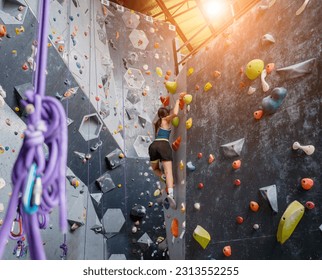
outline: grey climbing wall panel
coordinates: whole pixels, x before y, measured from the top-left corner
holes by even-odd
[[[187,131],[187,160],[197,167],[195,171],[187,171],[187,212],[186,259],[228,259],[223,253],[224,246],[230,245],[232,253],[230,259],[322,259],[322,241],[319,227],[322,222],[321,215],[321,208],[318,203],[321,197],[321,167],[320,160],[322,151],[321,130],[321,48],[321,6],[321,1],[311,1],[301,15],[296,16],[296,11],[304,1],[276,1],[275,5],[263,10],[264,0],[236,22],[192,59],[187,64],[181,75],[185,76],[191,67],[195,71],[187,80],[187,90],[194,97],[188,117],[193,117],[193,127]],[[311,69],[310,73],[291,79],[287,75],[274,71],[265,78],[271,89],[265,93],[262,89],[260,77],[252,81],[245,76],[245,65],[253,59],[262,59],[265,64],[274,63],[277,69],[304,61],[316,57],[316,63]],[[315,208],[310,210],[306,208],[304,216],[289,239],[282,245],[277,242],[276,234],[279,222],[286,208],[295,199],[304,205],[308,201],[315,202]],[[265,114],[259,121],[254,118],[253,113],[260,109],[262,99],[270,94],[275,87],[285,87],[288,93],[275,114]],[[259,189],[276,184],[278,213],[274,214],[269,203],[260,193]],[[211,240],[205,250],[193,239],[193,231],[198,224],[209,232]],[[240,153],[228,153],[221,147],[243,137],[245,141]],[[315,152],[309,156],[303,152],[292,150],[294,141],[315,146]],[[314,187],[308,191],[302,190],[301,179],[306,177],[314,179]],[[263,43],[261,39],[266,33],[274,36],[275,42]],[[258,212],[252,212],[249,207],[250,201],[258,202],[259,208]],[[241,167],[235,170],[232,166],[234,160],[241,160]],[[215,155],[215,161],[209,164],[208,159],[209,154]],[[209,81],[213,88],[205,92],[204,87]],[[243,217],[243,223],[239,224],[236,220],[237,215]],[[250,86],[256,89],[253,94],[247,94]],[[196,202],[200,203],[200,211],[193,208]],[[204,187],[199,190],[198,183],[203,183]],[[198,153],[203,153],[202,157],[198,159]],[[236,183],[236,179],[240,179],[240,184]]]

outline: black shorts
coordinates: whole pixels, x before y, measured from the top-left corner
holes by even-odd
[[[168,141],[162,140],[155,140],[149,147],[149,151],[150,161],[153,162],[158,160],[163,161],[172,161],[173,159],[172,154],[172,150],[170,145]]]

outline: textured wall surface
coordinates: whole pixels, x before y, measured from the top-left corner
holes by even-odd
[[[303,13],[297,16],[296,12],[304,1],[276,1],[276,4],[268,9],[260,9],[261,2],[186,64],[186,71],[192,67],[195,71],[188,79],[187,91],[193,94],[194,99],[188,116],[193,118],[193,126],[187,133],[187,161],[192,160],[197,170],[187,173],[187,214],[186,259],[224,259],[223,248],[230,244],[232,252],[231,259],[322,259],[321,222],[321,166],[320,161],[322,150],[321,131],[321,32],[321,1],[310,1]],[[239,68],[245,69],[246,64],[253,59],[262,59],[265,64],[274,63],[277,69],[311,59],[316,57],[316,62],[308,74],[292,79],[284,73],[274,71],[265,78],[271,89],[263,93],[260,77],[251,82]],[[303,217],[290,239],[282,245],[275,240],[279,222],[287,206],[296,199],[304,205],[308,201],[315,202],[315,209],[306,209]],[[287,94],[277,113],[270,115],[266,114],[259,120],[254,120],[253,113],[260,108],[263,98],[269,95],[275,87],[283,87],[287,89]],[[275,184],[277,189],[278,214],[274,214],[268,203],[260,194],[259,188]],[[240,156],[226,157],[220,146],[242,138],[246,138]],[[207,230],[211,236],[211,241],[205,250],[192,238],[193,232],[198,224]],[[315,152],[309,156],[301,151],[293,151],[292,146],[296,140],[304,145],[315,145]],[[314,179],[315,183],[311,190],[305,192],[301,187],[301,179],[307,177]],[[262,43],[261,37],[268,33],[274,37],[275,43]],[[252,212],[249,207],[250,201],[257,201],[260,207],[258,212]],[[241,159],[241,168],[233,171],[232,162]],[[212,89],[206,92],[202,89],[208,81],[213,85]],[[215,162],[208,164],[208,154],[214,154]],[[251,95],[247,94],[250,85],[257,90]],[[236,221],[237,216],[243,217],[244,222],[239,225]],[[201,206],[199,212],[193,208],[197,201]],[[234,186],[234,179],[240,179],[241,186]],[[221,72],[220,78],[213,74],[214,70]],[[204,184],[204,189],[197,189],[200,182]],[[202,159],[196,158],[199,152],[203,153]],[[258,224],[260,229],[254,230],[253,224]],[[196,84],[201,88],[195,91]]]

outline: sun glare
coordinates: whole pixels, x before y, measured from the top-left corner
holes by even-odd
[[[226,5],[225,1],[221,0],[209,0],[203,3],[203,5],[204,9],[209,16],[220,16],[224,11],[226,7]]]

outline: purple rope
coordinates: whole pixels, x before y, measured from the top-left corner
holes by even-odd
[[[47,226],[49,218],[49,214],[54,206],[59,205],[60,215],[60,226],[63,233],[67,232],[66,198],[65,195],[65,180],[67,160],[67,125],[65,112],[60,102],[53,97],[45,96],[46,78],[48,25],[49,4],[49,0],[43,0],[40,10],[38,34],[37,68],[35,72],[34,87],[34,91],[26,91],[27,101],[23,101],[22,105],[32,104],[34,107],[34,111],[28,115],[27,126],[23,143],[14,166],[12,174],[13,189],[7,210],[3,225],[0,229],[0,257],[2,257],[7,239],[11,236],[10,230],[18,211],[22,218],[23,231],[26,235],[30,250],[30,257],[33,259],[46,259],[41,237],[40,229]],[[36,175],[41,177],[42,187],[41,202],[36,213],[27,213],[23,208],[21,197],[25,193],[28,173],[32,164],[37,164]],[[49,155],[46,159],[43,147],[44,142],[48,147]]]

